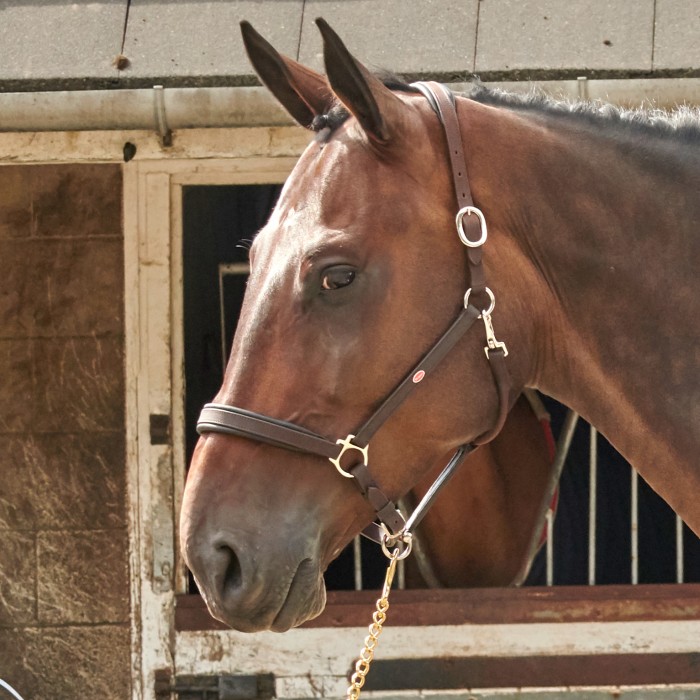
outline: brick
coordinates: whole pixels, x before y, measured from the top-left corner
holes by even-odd
[[[62,530],[117,529],[124,528],[126,523],[125,502],[125,461],[123,432],[68,435],[46,434],[0,436],[0,470],[3,480],[2,496],[0,500],[0,530]]]
[[[62,240],[42,240],[38,238],[0,240],[0,258],[4,264],[5,273],[0,278],[0,327],[5,337],[27,337],[52,335],[85,335],[123,332],[123,256],[122,241],[112,239]]]
[[[0,627],[36,622],[36,563],[35,540],[33,534],[0,530]]]
[[[25,167],[11,166],[0,166],[0,191],[2,195],[0,199],[0,238],[28,237],[31,232],[31,182],[29,169]]]
[[[654,0],[642,0],[633,3],[596,0],[586,3],[572,2],[568,0],[483,0],[480,7],[476,67],[476,73],[511,73],[511,79],[524,79],[533,71],[555,74],[562,71],[586,73],[592,71],[651,71]]]
[[[126,10],[126,1],[91,3],[78,3],[65,0],[50,2],[31,3],[19,2],[3,2],[0,29],[0,62],[2,78],[16,80],[31,78],[35,81],[64,80],[87,82],[89,78],[117,78],[117,72],[112,63],[120,48]]]
[[[116,165],[94,164],[82,164],[78,166],[52,165],[31,166],[28,173],[32,183],[32,230],[34,235],[45,237],[77,237],[122,236],[121,216],[122,188],[121,168]]]
[[[24,698],[34,700],[129,700],[131,696],[130,680],[131,676],[129,630],[127,625],[120,626],[66,627],[39,629],[32,628],[0,630],[0,658],[2,662],[2,678],[11,684]]]
[[[300,61],[323,72],[322,41],[313,19],[321,15],[341,37],[355,57],[371,68],[383,69],[403,74],[416,75],[438,73],[462,80],[473,71],[478,0],[466,0],[462,2],[406,2],[402,0],[384,0],[380,3],[369,0],[344,1],[306,0],[300,47]]]
[[[104,623],[127,622],[129,618],[129,594],[126,532],[122,530],[106,531],[64,532],[40,532],[37,536],[38,562],[38,619],[44,624]]]
[[[116,337],[97,338],[43,339],[35,340],[34,369],[36,380],[35,389],[33,427],[38,432],[113,431],[123,429],[125,408],[124,389],[123,344],[121,338]]]
[[[684,70],[697,76],[700,66],[700,5],[697,1],[679,0],[656,0],[656,10],[654,44],[654,70]]]
[[[153,3],[146,0],[132,0],[124,52],[130,61],[130,67],[122,74],[125,79],[155,79],[162,79],[166,87],[174,79],[187,79],[189,85],[215,78],[219,86],[224,82],[239,83],[242,76],[252,76],[254,72],[245,54],[238,27],[239,21],[246,19],[281,51],[296,56],[303,1],[299,0],[285,2],[263,3],[252,0],[241,0],[237,2],[202,2],[187,0],[175,3]]]
[[[33,341],[21,340],[6,340],[0,339],[0,433],[12,432],[30,429],[34,406],[33,349]]]

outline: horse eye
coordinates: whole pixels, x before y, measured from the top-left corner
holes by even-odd
[[[322,276],[321,283],[322,290],[336,290],[350,285],[354,281],[356,272],[354,270],[344,266],[338,266],[325,271]]]

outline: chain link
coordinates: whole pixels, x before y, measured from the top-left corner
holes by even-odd
[[[355,671],[352,676],[350,685],[347,691],[347,700],[358,700],[367,675],[374,656],[374,652],[387,617],[387,611],[389,607],[389,596],[398,560],[403,558],[401,549],[397,547],[390,555],[381,597],[376,601],[376,609],[373,615],[373,622],[369,626],[369,633],[364,642],[364,646],[355,665]]]

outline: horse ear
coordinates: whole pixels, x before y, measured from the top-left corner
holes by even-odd
[[[245,48],[253,67],[263,83],[297,122],[303,126],[309,128],[314,117],[327,111],[333,99],[332,93],[324,76],[281,54],[246,21],[242,21],[240,25]]]
[[[315,20],[322,35],[324,44],[324,58],[328,80],[333,91],[344,105],[359,122],[366,133],[375,140],[381,143],[389,142],[392,131],[400,119],[399,115],[404,106],[402,101],[363,65],[352,56],[340,38],[322,17]]]

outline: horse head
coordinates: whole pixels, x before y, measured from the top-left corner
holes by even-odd
[[[257,235],[251,249],[249,281],[223,384],[214,401],[290,422],[334,441],[356,431],[444,332],[462,308],[469,275],[464,248],[455,232],[455,195],[442,128],[428,100],[413,87],[381,81],[356,60],[326,23],[320,20],[327,78],[279,54],[247,24],[242,25],[246,49],[261,79],[293,117],[316,134],[289,177],[267,224]],[[324,570],[348,542],[374,518],[374,511],[357,488],[324,458],[241,437],[208,432],[199,439],[189,472],[181,515],[181,538],[184,556],[213,615],[239,630],[285,630],[319,614],[325,605]],[[376,433],[370,444],[371,471],[382,492],[393,500],[401,497],[427,475],[443,455],[489,431],[498,419],[499,400],[484,352],[484,328],[480,320]],[[516,389],[523,387],[522,365],[511,364]]]

